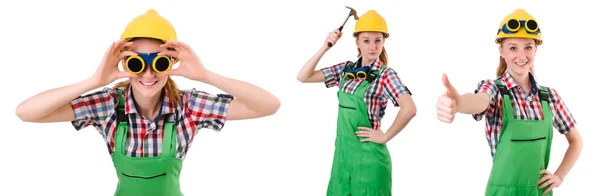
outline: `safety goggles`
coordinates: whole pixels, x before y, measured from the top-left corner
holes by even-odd
[[[350,69],[346,71],[345,76],[347,79],[352,80],[356,79],[357,77],[361,79],[362,79],[366,78],[370,70],[370,66],[364,66],[357,69],[353,70]]]
[[[153,53],[140,53],[136,56],[129,56],[125,58],[125,66],[130,73],[137,74],[142,73],[147,67],[147,65],[151,65],[152,69],[157,73],[161,74],[169,70],[173,63],[173,58],[169,56],[158,56],[158,52]]]
[[[539,30],[538,23],[534,20],[524,20],[510,19],[503,25],[501,31],[506,34],[512,34],[517,33],[520,28],[524,28],[528,34],[536,34],[540,33],[540,28]]]

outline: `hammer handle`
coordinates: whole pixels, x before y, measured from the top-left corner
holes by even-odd
[[[341,32],[344,27],[343,25],[339,27],[338,30]],[[332,47],[332,43],[330,41],[328,44],[329,47]]]

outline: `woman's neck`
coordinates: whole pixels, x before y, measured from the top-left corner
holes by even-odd
[[[141,95],[135,95],[135,91],[132,92],[134,92],[134,96],[136,107],[138,111],[141,115],[147,119],[152,120],[154,120],[158,114],[161,106],[160,101],[161,92],[152,97],[145,97]]]
[[[513,75],[513,77],[520,88],[524,90],[527,94],[528,93],[530,92],[532,87],[531,86],[531,81],[529,77],[529,71],[527,74],[521,75]]]
[[[375,61],[377,59],[370,59],[364,57],[364,56],[362,57],[361,58],[361,66],[368,66],[372,65]]]

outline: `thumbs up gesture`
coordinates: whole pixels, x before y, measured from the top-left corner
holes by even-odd
[[[443,122],[450,123],[454,120],[456,112],[458,107],[457,101],[459,96],[460,96],[456,90],[451,84],[446,75],[447,74],[443,74],[442,79],[443,84],[446,88],[446,92],[439,96],[436,106],[437,110],[437,119]]]

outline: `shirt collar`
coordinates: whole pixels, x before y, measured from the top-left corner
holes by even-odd
[[[162,99],[161,106],[159,110],[159,117],[165,115],[174,113],[175,109],[174,105],[169,96],[164,96],[168,94],[169,93],[163,88],[162,92],[161,90],[161,95]],[[124,95],[126,100],[125,109],[125,113],[128,114],[135,113],[140,115],[136,107],[136,106],[131,86],[130,85],[127,91]]]
[[[380,70],[383,64],[383,60],[382,62],[378,57],[370,66],[371,70]],[[353,67],[356,68],[357,68],[362,65],[362,57],[359,57],[355,62]]]
[[[503,81],[508,89],[511,89],[518,86],[517,82],[516,81],[512,75],[507,71],[506,70],[502,76],[500,76],[501,81]],[[537,93],[537,92],[540,88],[540,87],[534,75],[529,72],[529,76],[532,88],[531,91],[531,93]]]

